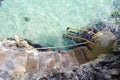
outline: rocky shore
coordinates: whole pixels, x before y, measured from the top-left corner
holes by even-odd
[[[104,40],[106,41],[102,43],[108,43],[109,39],[112,39],[109,37],[115,36],[117,40],[113,50],[110,50],[113,52],[109,53],[105,53],[105,54],[100,53],[99,57],[97,59],[93,58],[93,53],[91,56],[91,52],[93,51],[88,51],[88,48],[83,48],[85,47],[80,48],[76,48],[71,50],[63,51],[58,50],[54,51],[49,50],[47,51],[42,51],[35,49],[42,46],[34,44],[33,44],[23,39],[18,39],[20,38],[16,36],[14,39],[0,39],[0,80],[120,80],[120,31],[120,26],[119,25],[109,24],[108,24],[101,22],[95,25],[97,27],[93,27],[92,30],[97,30],[98,32],[100,31],[104,33],[109,35],[107,39],[105,35],[102,35],[105,37],[101,37],[101,41]],[[99,52],[94,51],[95,54]],[[102,52],[98,50],[100,49],[97,50],[100,52]],[[109,30],[108,31],[108,32],[105,31]]]
[[[19,43],[19,42],[16,37],[15,40],[13,40],[1,39],[0,46],[0,66],[1,64],[0,71],[0,80],[120,80],[120,39],[118,38],[116,43],[117,45],[115,48],[112,53],[106,54],[102,54],[96,59],[86,63],[79,66],[79,64],[73,59],[76,59],[69,56],[70,55],[65,54],[66,52],[53,51],[47,52],[42,52],[37,50],[32,46],[31,46],[25,41],[24,40]],[[61,59],[59,62],[59,57],[56,56],[59,55],[63,55],[60,57],[63,57],[61,63]],[[58,54],[61,53],[63,54]],[[67,58],[67,62],[66,60]],[[68,67],[65,67],[66,66]]]
[[[66,69],[60,70],[58,69],[51,71],[51,73],[43,77],[38,79],[39,80],[120,80],[120,31],[119,33],[120,29],[120,28],[119,24],[117,27],[113,25],[112,26],[108,24],[101,22],[100,23],[95,25],[97,26],[92,29],[96,29],[96,27],[98,31],[101,30],[109,30],[114,33],[114,34],[117,38],[117,43],[116,41],[117,46],[115,48],[112,53],[108,54],[103,54],[99,55],[99,57],[98,58],[94,60],[84,64],[79,67],[74,68],[65,70]]]
[[[109,54],[104,54],[100,55],[97,59],[94,60],[89,62],[82,65],[79,66],[81,67],[76,67],[69,69],[65,69],[61,70],[57,69],[52,70],[50,73],[41,78],[37,79],[38,80],[120,80],[120,45],[119,47],[120,43],[120,40],[118,40],[117,47],[117,49],[111,53]]]
[[[120,52],[116,52],[111,54],[106,55],[102,55],[97,59],[91,62],[89,62],[80,66],[80,67],[75,68],[71,69],[63,70],[62,71],[58,70],[57,69],[50,72],[51,73],[47,75],[42,78],[38,79],[39,80],[120,80],[120,54],[119,54]]]

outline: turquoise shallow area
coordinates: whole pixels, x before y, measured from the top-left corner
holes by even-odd
[[[16,35],[26,39],[32,40],[32,42],[41,44],[43,46],[54,46],[63,45],[62,35],[67,27],[75,27],[82,28],[89,25],[90,24],[95,23],[101,20],[105,20],[106,21],[110,14],[113,9],[112,7],[113,5],[113,0],[4,0],[0,8],[0,37],[2,38],[13,37]]]

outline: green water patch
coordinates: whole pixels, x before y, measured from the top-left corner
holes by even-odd
[[[107,20],[107,19],[110,15],[113,9],[112,7],[113,5],[113,0],[70,0],[27,0],[7,0],[3,1],[1,6],[0,9],[0,37],[4,38],[13,37],[16,35],[17,35],[25,39],[31,40],[32,42],[40,44],[43,46],[63,46],[65,42],[64,41],[62,38],[62,34],[66,32],[65,29],[68,27],[85,28],[85,27],[94,23],[96,23],[102,20]]]

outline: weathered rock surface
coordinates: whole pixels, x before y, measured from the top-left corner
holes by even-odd
[[[97,34],[99,38],[97,40],[96,38],[95,44],[96,42],[95,46],[91,51],[94,55],[96,58],[99,54],[103,53],[103,54],[107,53],[111,53],[113,50],[113,45],[115,42],[117,38],[116,37],[111,31],[106,30],[102,30],[102,31],[97,32]]]
[[[108,53],[111,52],[110,54],[106,54],[102,55],[95,60],[90,62],[87,62],[94,59],[96,55],[95,54],[101,52],[99,48],[96,53],[94,54],[93,55],[92,51],[88,50],[88,48],[84,46],[85,47],[79,47],[71,50],[65,51],[44,51],[46,52],[36,50],[35,48],[29,45],[27,41],[21,40],[17,38],[14,39],[16,40],[12,40],[2,39],[0,41],[0,79],[3,80],[119,80],[120,78],[120,57],[119,42],[119,38],[116,44],[117,45],[114,52],[108,51],[107,50]],[[115,37],[114,35],[110,33],[108,37],[110,37],[108,39],[104,39],[104,37],[101,37],[99,38],[101,42],[102,46],[107,46],[109,45],[109,41],[114,41]],[[102,43],[102,39],[106,41],[108,41],[104,43]],[[113,45],[110,45],[110,49],[111,47]]]
[[[57,69],[50,72],[50,74],[46,75],[42,78],[38,79],[41,80],[120,80],[120,54],[113,54],[115,53],[111,54],[104,55],[104,57],[102,57],[102,61],[100,56],[97,60],[93,61],[95,62],[90,62],[82,65],[79,67],[74,68],[65,70],[64,68],[61,72],[61,70],[57,70]]]

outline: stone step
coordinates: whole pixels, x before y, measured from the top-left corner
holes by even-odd
[[[78,60],[79,64],[82,64],[89,61],[94,59],[94,57],[92,53],[91,53],[87,47],[81,47],[73,49],[73,51],[77,60]]]

